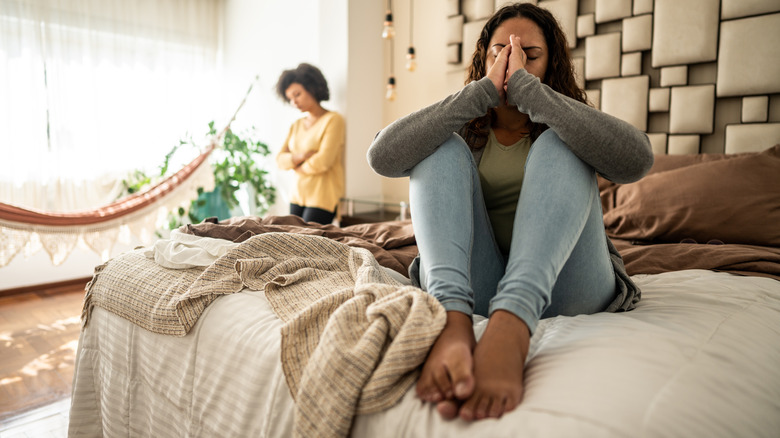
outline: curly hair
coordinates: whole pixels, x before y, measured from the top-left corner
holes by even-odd
[[[584,90],[577,85],[565,35],[556,19],[549,11],[529,3],[517,3],[504,6],[494,13],[485,24],[478,38],[468,71],[466,84],[483,78],[486,74],[486,58],[489,43],[496,29],[505,21],[512,18],[527,18],[537,24],[542,31],[548,48],[549,59],[545,75],[541,80],[555,91],[576,100],[587,104],[587,100]],[[494,117],[492,109],[487,115],[473,120],[466,125],[466,135],[480,137],[486,136],[488,127]],[[531,138],[536,139],[547,127],[541,124],[532,123],[531,130]]]
[[[316,67],[307,63],[301,63],[296,68],[283,71],[278,80],[276,86],[276,91],[279,97],[284,101],[290,103],[285,93],[289,86],[295,83],[299,83],[318,103],[329,100],[329,90],[327,82],[321,71]]]

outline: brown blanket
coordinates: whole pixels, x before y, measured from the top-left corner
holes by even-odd
[[[411,221],[399,221],[361,224],[341,228],[331,225],[323,225],[305,222],[297,216],[271,216],[266,218],[250,217],[238,217],[219,222],[214,221],[182,227],[181,232],[242,242],[252,235],[270,232],[285,232],[323,236],[356,247],[364,248],[370,251],[381,265],[408,276],[407,268],[418,252],[413,232]],[[701,244],[658,244],[634,243],[627,240],[611,239],[622,256],[629,275],[658,273],[688,269],[703,269],[728,272],[741,275],[768,277],[780,280],[780,248],[765,246],[730,244],[723,245]]]
[[[743,275],[767,277],[780,280],[780,248],[764,246],[729,244],[718,245],[708,244],[681,243],[677,244],[634,244],[628,240],[611,239],[615,246],[623,257],[628,275],[643,274],[652,274],[689,269],[703,269],[727,272]]]
[[[369,250],[381,265],[394,270],[408,277],[408,266],[418,253],[411,220],[361,224],[341,228],[333,225],[322,225],[303,221],[300,217],[290,215],[288,216],[270,216],[265,218],[253,217],[237,217],[218,222],[215,220],[207,219],[201,224],[190,224],[180,228],[182,232],[195,235],[229,240],[235,242],[242,242],[254,235],[272,232],[285,232],[321,236],[343,243],[349,246],[363,248]]]

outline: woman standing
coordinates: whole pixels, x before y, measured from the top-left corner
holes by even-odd
[[[651,168],[653,158],[648,137],[629,124],[586,105],[585,92],[576,85],[565,37],[554,17],[545,10],[527,3],[502,7],[485,23],[473,55],[465,88],[443,100],[396,121],[379,133],[368,152],[369,163],[376,172],[389,177],[409,176],[412,220],[420,254],[410,268],[411,278],[440,301],[447,311],[447,322],[425,362],[417,387],[418,397],[435,404],[443,417],[469,420],[500,416],[519,405],[523,392],[523,370],[531,336],[541,318],[633,309],[641,293],[626,274],[621,257],[605,235],[595,173],[621,184],[638,180]],[[470,317],[475,313],[491,318],[478,343],[475,338]]]
[[[301,217],[306,221],[329,224],[333,221],[339,201],[344,193],[344,176],[343,157],[345,145],[345,123],[342,115],[321,107],[321,102],[329,100],[329,91],[327,82],[318,68],[303,62],[297,68],[284,71],[277,82],[276,89],[280,98],[307,115],[291,125],[286,141],[275,159],[280,170],[295,170],[295,185],[291,194],[290,213]]]

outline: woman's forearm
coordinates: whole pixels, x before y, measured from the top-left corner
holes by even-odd
[[[408,176],[413,167],[428,156],[454,132],[458,131],[468,121],[486,114],[489,108],[498,105],[498,93],[489,79],[485,78],[467,85],[463,89],[434,104],[399,119],[389,125],[377,134],[367,154],[368,163],[378,174],[390,177],[399,177]]]
[[[647,135],[626,122],[554,91],[525,70],[518,70],[510,79],[508,85],[509,102],[516,105],[520,111],[528,115],[533,122],[545,124],[555,131],[577,156],[606,178],[619,183],[626,183],[636,181],[646,174],[653,162],[653,154]]]

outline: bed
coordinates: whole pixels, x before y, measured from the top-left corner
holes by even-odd
[[[600,179],[605,226],[643,295],[635,311],[543,319],[532,339],[525,370],[525,396],[519,407],[501,418],[470,422],[442,420],[431,405],[422,403],[413,392],[419,368],[445,319],[439,304],[409,283],[404,271],[417,253],[411,222],[397,221],[344,227],[313,225],[291,216],[260,218],[246,217],[186,226],[155,245],[125,253],[100,266],[88,286],[76,362],[68,436],[233,436],[474,437],[777,436],[780,424],[780,145],[760,153],[659,156],[650,175],[637,183],[620,186]],[[487,321],[476,316],[473,329],[479,337]]]

